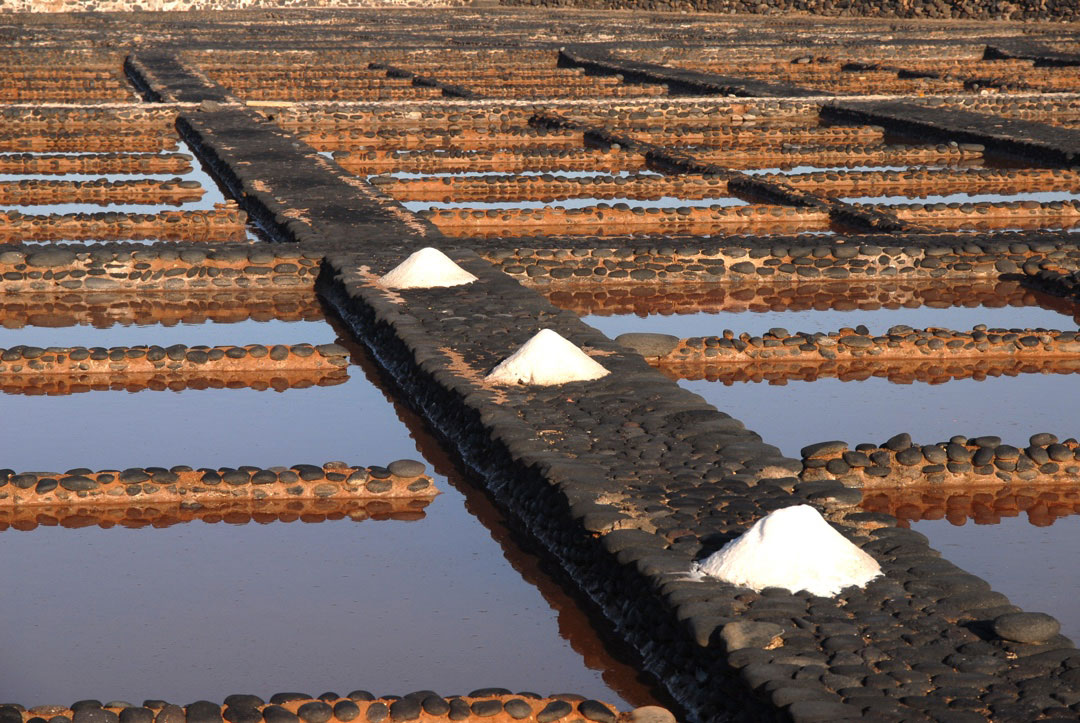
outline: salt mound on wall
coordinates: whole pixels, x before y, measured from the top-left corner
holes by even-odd
[[[414,253],[389,272],[380,278],[379,282],[384,288],[395,289],[449,287],[467,284],[476,281],[477,277],[463,269],[438,249],[427,247]]]
[[[546,329],[540,331],[514,353],[496,366],[485,379],[490,382],[506,384],[553,385],[576,381],[594,380],[607,375],[609,371],[555,331]]]
[[[779,587],[794,591],[805,590],[817,596],[834,596],[850,584],[861,587],[881,574],[880,566],[875,559],[854,545],[828,524],[816,509],[807,504],[777,510],[763,517],[742,535],[711,555],[696,566],[695,571],[741,586],[759,591],[767,587]]]

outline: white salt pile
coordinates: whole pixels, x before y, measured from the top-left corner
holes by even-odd
[[[817,596],[834,596],[845,587],[853,585],[861,587],[882,573],[876,560],[849,541],[827,523],[816,509],[808,505],[799,505],[774,511],[761,519],[742,535],[695,566],[694,571],[758,591],[767,587],[779,587],[794,591],[806,590]]]
[[[496,366],[485,379],[490,382],[505,384],[553,385],[576,381],[595,380],[610,373],[571,342],[552,330],[545,329],[540,331],[514,353]]]
[[[384,288],[399,289],[449,287],[472,283],[478,279],[474,275],[464,270],[442,252],[432,247],[427,247],[415,252],[389,272],[380,278],[379,282]]]

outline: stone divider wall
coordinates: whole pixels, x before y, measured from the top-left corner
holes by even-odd
[[[1035,485],[1075,485],[1080,478],[1080,447],[1074,437],[1059,441],[1055,435],[1043,432],[1032,436],[1028,446],[1023,448],[1001,443],[1001,438],[988,436],[968,438],[961,435],[936,444],[919,445],[912,443],[910,434],[902,433],[881,444],[863,443],[851,449],[843,441],[824,442],[804,447],[801,452],[803,467],[800,480],[837,479],[852,487],[867,490],[879,488],[961,486],[1000,481],[1006,484],[1023,482]]]
[[[616,283],[576,288],[547,287],[544,294],[558,307],[572,310],[581,315],[656,314],[665,315],[704,312],[745,312],[835,310],[844,311],[913,308],[927,306],[940,309],[952,307],[986,307],[989,314],[1010,307],[1039,307],[1053,310],[1068,318],[1080,314],[1080,307],[1070,300],[1031,289],[1019,280],[949,280],[944,284],[935,279],[903,280],[891,279],[853,285],[844,281],[792,282],[745,282],[733,284],[698,283],[660,284]]]
[[[962,3],[948,3],[931,0],[854,0],[849,2],[834,0],[694,0],[499,0],[503,5],[647,11],[766,14],[775,15],[794,13],[841,17],[878,17],[999,20],[1029,20],[1073,22],[1080,18],[1080,10],[1069,0],[1021,0],[1003,5],[995,0],[972,0]]]
[[[263,375],[281,371],[336,371],[348,366],[348,350],[336,344],[261,345],[200,347],[178,344],[166,347],[156,345],[128,347],[51,347],[17,346],[0,350],[0,378],[21,374],[44,375],[107,375],[112,382],[127,375],[141,375],[165,372],[180,374],[189,371],[204,375],[255,373]]]
[[[168,210],[151,214],[112,212],[51,214],[24,214],[18,211],[0,211],[0,241],[29,241],[162,239],[209,242],[222,241],[242,241],[246,239],[246,213],[239,209],[233,201],[215,205],[214,210]]]
[[[655,241],[640,238],[610,239],[593,236],[572,240],[563,238],[545,239],[520,238],[515,249],[493,248],[479,252],[505,272],[529,284],[550,286],[589,285],[614,279],[622,283],[670,281],[697,282],[723,280],[738,281],[905,279],[998,279],[1002,274],[1035,273],[1050,263],[1072,268],[1080,264],[1080,245],[1058,233],[904,235],[902,247],[897,236],[835,236],[826,241],[786,236],[764,239],[733,238],[704,244],[700,239],[667,238]]]
[[[963,379],[983,380],[990,377],[1015,376],[1022,374],[1080,374],[1080,359],[1073,357],[1029,357],[1018,359],[1003,357],[945,360],[939,358],[890,360],[880,360],[875,357],[830,360],[822,359],[818,363],[771,361],[766,364],[739,365],[725,364],[712,365],[692,362],[684,365],[669,364],[659,368],[665,375],[685,380],[706,380],[725,384],[770,382],[809,381],[826,378],[834,378],[844,381],[859,381],[871,378],[882,378],[898,384],[910,384],[916,381],[937,384]]]
[[[61,474],[46,472],[19,473],[9,469],[0,470],[0,507],[68,504],[99,504],[198,503],[223,500],[316,498],[335,499],[366,497],[386,498],[431,497],[438,493],[431,478],[424,473],[424,464],[411,460],[399,460],[387,466],[361,467],[335,461],[321,466],[303,464],[285,468],[262,469],[251,467],[210,469],[179,466],[168,469],[157,467],[94,471],[80,469]]]
[[[153,153],[136,154],[104,153],[82,155],[12,153],[0,155],[0,172],[14,174],[55,174],[59,175],[72,173],[95,174],[117,174],[124,173],[141,174],[168,173],[185,174],[191,172],[191,155],[182,153],[159,154]]]
[[[504,688],[482,688],[463,695],[444,697],[432,691],[420,691],[402,696],[376,697],[368,691],[356,690],[343,697],[330,692],[317,699],[302,693],[277,693],[265,701],[254,694],[227,695],[223,705],[201,700],[183,707],[156,700],[147,700],[141,707],[122,702],[79,701],[71,709],[60,706],[44,706],[25,711],[13,706],[0,706],[0,720],[4,723],[30,723],[43,716],[62,716],[75,723],[166,723],[185,720],[194,723],[219,723],[238,720],[248,723],[337,723],[380,723],[384,721],[485,721],[489,723],[551,723],[579,721],[595,723],[617,723],[616,710],[606,703],[573,695],[541,696],[531,693],[515,694]],[[668,723],[669,717],[659,719],[659,723]]]
[[[250,389],[258,391],[272,390],[279,392],[289,389],[303,389],[315,386],[335,386],[349,380],[346,369],[320,369],[261,370],[257,369],[238,372],[214,370],[203,371],[192,364],[193,368],[167,369],[141,374],[109,376],[98,374],[77,372],[66,375],[51,373],[28,372],[0,375],[0,393],[33,396],[61,396],[100,391],[114,391],[132,393],[147,391],[173,391],[220,389]]]
[[[330,2],[326,0],[141,0],[137,4],[124,0],[12,0],[0,8],[0,12],[59,13],[85,12],[89,11],[122,13],[135,11],[168,12],[236,10],[262,8],[266,9],[340,7],[348,8],[437,7],[459,7],[467,4],[467,0],[334,0]]]
[[[203,247],[179,244],[175,247],[111,244],[88,249],[84,246],[60,246],[44,249],[34,246],[12,247],[0,252],[0,292],[158,291],[265,288],[272,289],[311,288],[317,274],[322,252],[283,247]]]
[[[169,181],[145,180],[117,180],[99,179],[83,181],[21,180],[0,182],[0,204],[23,205],[45,205],[70,203],[123,204],[181,204],[200,200],[206,192],[198,181],[177,179]]]
[[[126,501],[122,504],[101,505],[67,501],[59,505],[38,505],[0,506],[0,531],[29,531],[42,527],[59,527],[74,529],[95,526],[107,529],[118,527],[133,529],[151,527],[159,529],[195,521],[211,524],[221,523],[232,524],[289,522],[317,523],[329,520],[391,520],[412,521],[422,519],[432,498],[420,497],[356,498],[325,498],[321,497],[278,499],[231,498],[225,499],[171,502],[156,501],[145,506],[137,502]]]
[[[656,365],[681,367],[695,363],[712,366],[768,360],[784,363],[816,363],[822,360],[844,360],[872,358],[876,361],[897,360],[919,361],[933,359],[946,363],[958,359],[978,359],[1002,357],[1014,359],[1060,357],[1080,359],[1080,332],[1039,329],[988,329],[984,328],[967,331],[933,328],[918,330],[902,326],[892,327],[884,335],[874,335],[850,328],[836,332],[792,333],[779,329],[758,335],[726,331],[723,335],[693,337],[684,339],[662,334],[623,334],[616,340],[636,349]]]

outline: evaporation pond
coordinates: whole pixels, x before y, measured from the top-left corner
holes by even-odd
[[[1003,517],[999,523],[984,525],[973,524],[970,520],[962,526],[955,526],[944,519],[912,523],[912,528],[928,537],[933,548],[942,552],[943,556],[967,571],[986,579],[995,590],[1006,595],[1012,603],[1028,611],[1047,612],[1062,622],[1062,634],[1075,641],[1080,639],[1080,607],[1075,603],[1080,593],[1075,551],[1080,543],[1080,515],[1071,515],[1055,519],[1051,526],[1032,525],[1024,514],[1016,517]]]
[[[1077,329],[1077,319],[1056,310],[1033,306],[984,307],[949,306],[942,308],[926,306],[898,309],[856,310],[729,311],[664,314],[648,314],[586,315],[582,320],[611,337],[630,332],[648,332],[674,335],[681,338],[720,335],[723,330],[760,335],[773,328],[782,328],[792,332],[832,332],[844,327],[866,326],[872,334],[883,334],[894,325],[906,325],[915,328],[940,327],[958,330],[969,330],[981,323],[989,327],[1018,328]]]
[[[1032,434],[1049,431],[1065,439],[1080,432],[1080,407],[1063,401],[1074,399],[1080,378],[1074,374],[1047,374],[1033,373],[982,379],[956,379],[940,384],[917,382],[902,385],[877,376],[861,381],[844,381],[827,377],[811,381],[791,380],[784,384],[760,382],[679,381],[680,385],[704,397],[711,404],[734,417],[789,456],[797,458],[802,447],[813,443],[832,440],[846,441],[851,447],[863,442],[881,443],[900,432],[908,432],[917,444],[944,442],[953,436],[998,435],[1004,442],[1024,448]]]
[[[39,527],[1,532],[0,567],[5,573],[4,611],[12,622],[0,631],[0,700],[26,705],[67,704],[80,699],[163,699],[182,704],[246,691],[268,698],[273,692],[299,690],[313,695],[364,688],[384,695],[428,688],[450,695],[492,685],[548,694],[571,691],[629,707],[604,681],[605,668],[591,669],[561,633],[564,616],[509,563],[493,532],[469,512],[465,499],[441,473],[434,476],[441,493],[418,521],[352,520],[234,525],[199,521],[158,529]],[[6,395],[0,429],[5,445],[4,466],[23,471],[142,466],[272,466],[340,460],[365,466],[420,456],[416,443],[393,405],[355,364],[347,383],[276,392],[235,389],[188,391],[101,391],[54,397]]]

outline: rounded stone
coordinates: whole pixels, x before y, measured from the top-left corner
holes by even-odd
[[[888,439],[883,446],[888,449],[895,452],[899,452],[909,448],[912,446],[912,440],[910,434],[906,433],[900,433]]]
[[[848,446],[846,442],[836,440],[812,444],[802,448],[800,453],[804,459],[808,459],[830,457],[841,454],[848,451]]]
[[[584,700],[578,704],[578,710],[585,719],[599,723],[615,723],[616,719],[616,713],[606,705],[596,700]]]
[[[155,723],[185,723],[186,717],[184,709],[177,705],[171,704],[165,704],[158,712],[155,718]]]
[[[299,718],[292,712],[279,705],[274,704],[264,707],[262,713],[263,717],[266,723],[298,723]]]
[[[422,709],[420,702],[410,698],[405,698],[394,701],[389,707],[389,716],[392,721],[407,721],[419,719]]]
[[[365,690],[357,689],[347,694],[347,698],[354,701],[366,702],[375,700],[375,696],[370,692]]]
[[[389,708],[385,703],[379,702],[374,702],[369,705],[365,713],[365,717],[369,723],[379,723],[387,719],[389,715]]]
[[[263,719],[261,711],[252,705],[241,705],[227,706],[221,716],[230,723],[260,723]]]
[[[333,715],[333,710],[331,706],[324,702],[320,701],[313,701],[301,705],[297,710],[297,715],[306,723],[326,723]]]
[[[102,708],[98,708],[91,706],[86,706],[74,711],[72,718],[72,723],[119,723],[119,717],[117,713]]]
[[[520,698],[516,698],[508,701],[502,706],[510,717],[516,720],[522,720],[531,716],[533,711],[531,706],[524,700]]]
[[[537,723],[553,723],[569,715],[573,712],[573,708],[571,704],[562,700],[556,700],[547,704],[536,716]]]
[[[498,700],[480,700],[472,703],[470,707],[473,714],[478,717],[490,717],[501,713],[503,709],[502,703]]]
[[[435,716],[442,716],[447,714],[450,709],[450,703],[443,698],[437,695],[429,695],[422,699],[421,704],[423,709],[427,714]]]
[[[1060,622],[1049,614],[1033,612],[1005,613],[993,620],[993,630],[1000,637],[1006,640],[1024,643],[1039,643],[1044,642],[1059,634],[1060,630]]]
[[[406,459],[402,459],[390,463],[387,468],[392,475],[403,477],[415,477],[424,474],[426,467],[423,463],[415,460]]]
[[[676,723],[676,718],[671,712],[664,708],[657,706],[643,706],[630,712],[628,719],[630,723]]]
[[[148,708],[129,706],[120,711],[119,718],[120,723],[153,723],[154,717],[154,712]]]
[[[60,486],[69,491],[89,491],[96,490],[99,486],[99,482],[80,475],[76,475],[63,478],[58,482]]]
[[[661,357],[665,356],[675,349],[679,343],[679,337],[672,335],[656,333],[624,333],[615,338],[616,342],[631,349],[644,357]]]
[[[341,700],[333,706],[333,711],[334,717],[341,721],[351,721],[357,718],[360,713],[360,709],[358,705],[351,700]]]
[[[448,720],[465,720],[471,717],[472,712],[467,702],[460,698],[454,698],[449,701],[450,705],[450,709],[447,715]]]
[[[222,720],[222,709],[218,704],[205,700],[201,700],[190,704],[186,708],[186,715],[188,723],[220,723]]]
[[[271,696],[270,701],[271,704],[279,705],[290,702],[299,701],[305,701],[312,700],[312,696],[306,693],[298,692],[279,692]]]

